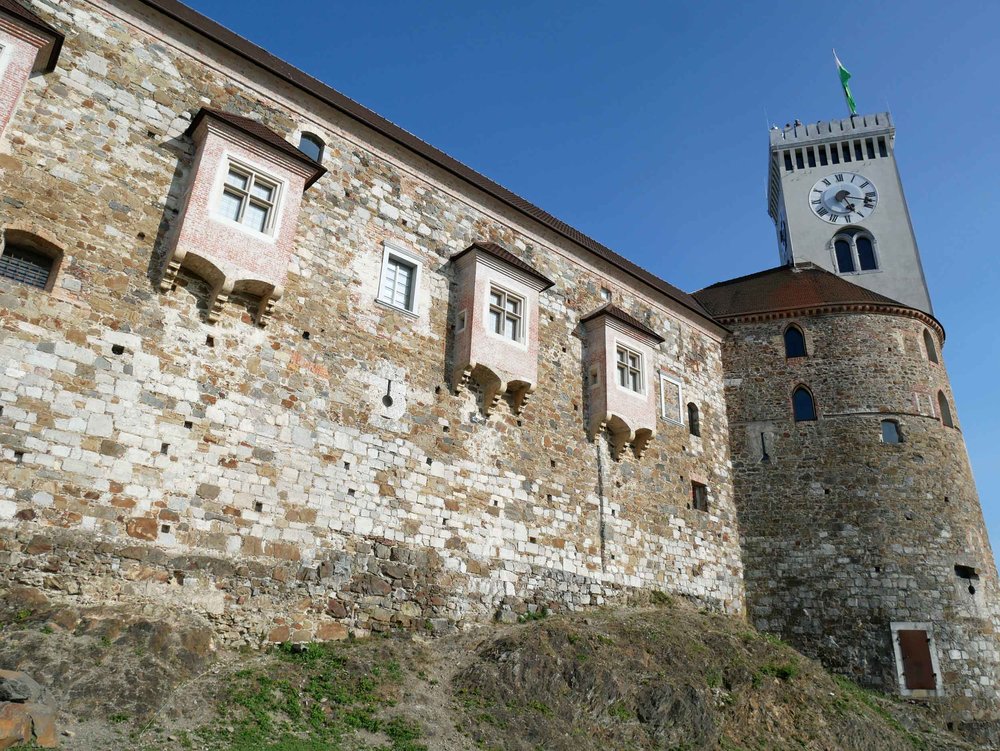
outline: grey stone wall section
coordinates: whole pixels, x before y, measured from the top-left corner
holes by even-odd
[[[899,691],[889,624],[899,621],[932,622],[946,700],[966,722],[996,720],[1000,656],[997,574],[961,431],[943,426],[927,401],[913,395],[946,393],[959,426],[945,366],[929,362],[923,347],[924,323],[911,317],[848,312],[755,322],[730,322],[733,333],[725,345],[727,390],[737,502],[742,533],[749,616],[757,627],[780,634],[802,650],[865,685],[892,692]],[[791,391],[803,383],[815,394],[819,419],[814,422],[793,422]],[[793,321],[806,333],[809,357],[785,359],[782,332]],[[881,420],[898,419],[905,441],[897,445],[881,443]],[[955,576],[955,564],[976,567],[975,595],[968,592],[969,581]],[[761,433],[769,460],[762,462]]]

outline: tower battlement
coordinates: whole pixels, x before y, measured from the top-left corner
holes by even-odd
[[[788,125],[782,129],[772,129],[769,133],[770,146],[774,151],[798,144],[829,139],[834,140],[845,136],[876,135],[894,135],[895,128],[889,111],[864,115],[855,115],[847,118],[813,123],[799,123]]]

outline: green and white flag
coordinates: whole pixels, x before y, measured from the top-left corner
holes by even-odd
[[[856,105],[848,83],[851,77],[851,75],[843,65],[834,50],[834,54],[835,60],[838,70],[839,77],[850,112],[853,116],[857,114]]]

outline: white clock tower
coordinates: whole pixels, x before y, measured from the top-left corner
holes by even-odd
[[[933,311],[894,155],[894,126],[888,112],[810,124],[797,123],[770,132],[768,210],[776,226],[782,263],[811,262],[871,290],[928,313]]]

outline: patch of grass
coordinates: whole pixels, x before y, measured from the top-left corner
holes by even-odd
[[[774,677],[785,681],[790,680],[796,677],[800,674],[801,670],[800,666],[794,661],[779,663],[766,663],[759,668],[755,677],[759,676],[764,677]]]
[[[619,701],[614,703],[609,707],[608,712],[610,716],[622,721],[629,721],[635,718],[635,713],[623,702]]]
[[[23,622],[30,618],[33,612],[31,609],[23,608],[15,612],[14,617],[15,621],[19,622]]]
[[[705,676],[707,684],[709,688],[718,688],[722,686],[723,681],[722,674],[717,670],[709,670]]]
[[[122,724],[126,722],[130,719],[129,715],[120,712],[112,714],[108,717],[108,721],[113,724]]]
[[[667,607],[673,604],[673,597],[667,593],[657,590],[650,593],[650,602],[657,607]]]
[[[518,623],[524,624],[528,622],[542,620],[548,617],[549,611],[547,607],[543,607],[533,612],[526,612],[518,617]]]
[[[403,671],[399,663],[393,660],[364,664],[356,658],[349,659],[343,646],[313,643],[306,645],[281,644],[274,651],[276,659],[270,666],[239,671],[233,675],[226,702],[220,705],[218,718],[195,732],[204,749],[215,751],[334,751],[356,747],[350,740],[355,731],[385,735],[390,744],[377,747],[379,751],[427,751],[427,747],[419,742],[422,732],[418,724],[399,717],[386,718],[383,711],[395,704],[390,695],[392,686],[402,681]]]

